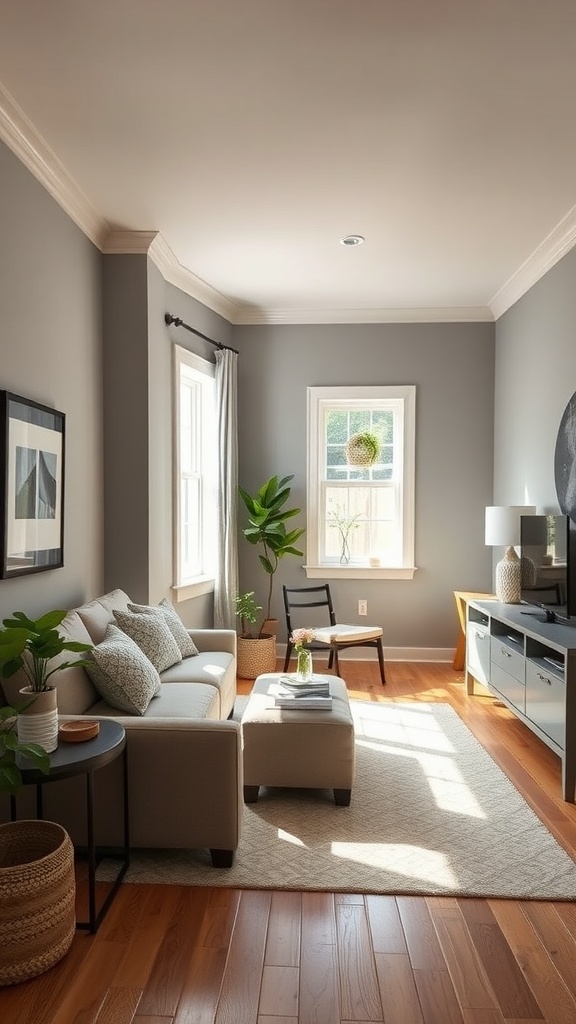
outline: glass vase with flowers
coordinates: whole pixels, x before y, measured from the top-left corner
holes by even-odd
[[[313,675],[312,652],[306,645],[310,644],[315,638],[315,633],[314,629],[308,628],[297,628],[292,633],[290,639],[293,644],[296,651],[297,657],[296,679],[300,682],[308,682],[312,679]]]

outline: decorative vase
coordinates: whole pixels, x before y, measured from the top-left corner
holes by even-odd
[[[340,564],[345,565],[349,563],[351,556],[347,536],[341,536],[341,543]]]
[[[514,548],[511,545],[507,550],[503,558],[496,566],[496,595],[498,600],[503,603],[510,604],[516,604],[520,603],[521,597],[521,562]]]
[[[31,686],[22,688],[19,692],[23,702],[31,701],[25,709],[19,712],[17,722],[18,740],[23,743],[36,742],[48,753],[55,751],[58,745],[58,727],[57,690],[53,688],[38,692],[34,691]]]
[[[60,824],[49,821],[21,820],[0,825],[0,985],[12,985],[35,977],[52,967],[68,952],[75,934],[75,895],[74,850],[69,835]]]
[[[307,649],[302,649],[297,652],[297,662],[296,677],[299,682],[307,682],[311,680],[313,675],[312,652]]]

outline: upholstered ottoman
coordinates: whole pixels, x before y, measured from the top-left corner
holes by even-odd
[[[260,786],[333,789],[336,805],[349,806],[355,766],[354,726],[345,683],[341,678],[330,675],[323,677],[329,680],[332,704],[329,709],[288,709],[275,707],[273,690],[280,677],[277,672],[258,676],[242,718],[244,774],[244,798],[247,803],[257,801]]]

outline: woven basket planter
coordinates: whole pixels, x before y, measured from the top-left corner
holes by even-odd
[[[237,640],[237,676],[245,679],[255,679],[259,674],[274,672],[276,667],[276,637],[272,635],[251,639],[239,636]]]
[[[54,822],[30,820],[0,824],[0,985],[10,985],[36,977],[57,963],[69,950],[75,931],[75,896],[74,851],[70,838],[64,828]]]

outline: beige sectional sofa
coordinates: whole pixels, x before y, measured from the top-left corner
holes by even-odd
[[[210,851],[213,866],[230,866],[240,839],[243,804],[242,755],[240,725],[230,720],[236,694],[236,633],[231,630],[197,629],[188,631],[198,651],[159,673],[161,685],[143,713],[128,714],[102,699],[85,668],[74,667],[60,671],[53,677],[57,688],[59,714],[68,717],[114,718],[126,728],[128,753],[130,838],[132,847],[181,848]],[[122,758],[94,773],[96,842],[100,847],[120,847],[122,842]],[[118,589],[70,611],[58,629],[66,638],[101,645],[111,623],[115,623],[114,612],[125,613],[132,602],[124,591]],[[64,825],[77,845],[85,843],[85,780],[76,778],[44,785],[44,815]],[[17,703],[22,680],[16,676],[1,683],[7,703]],[[23,792],[18,801],[30,800],[31,793]]]

